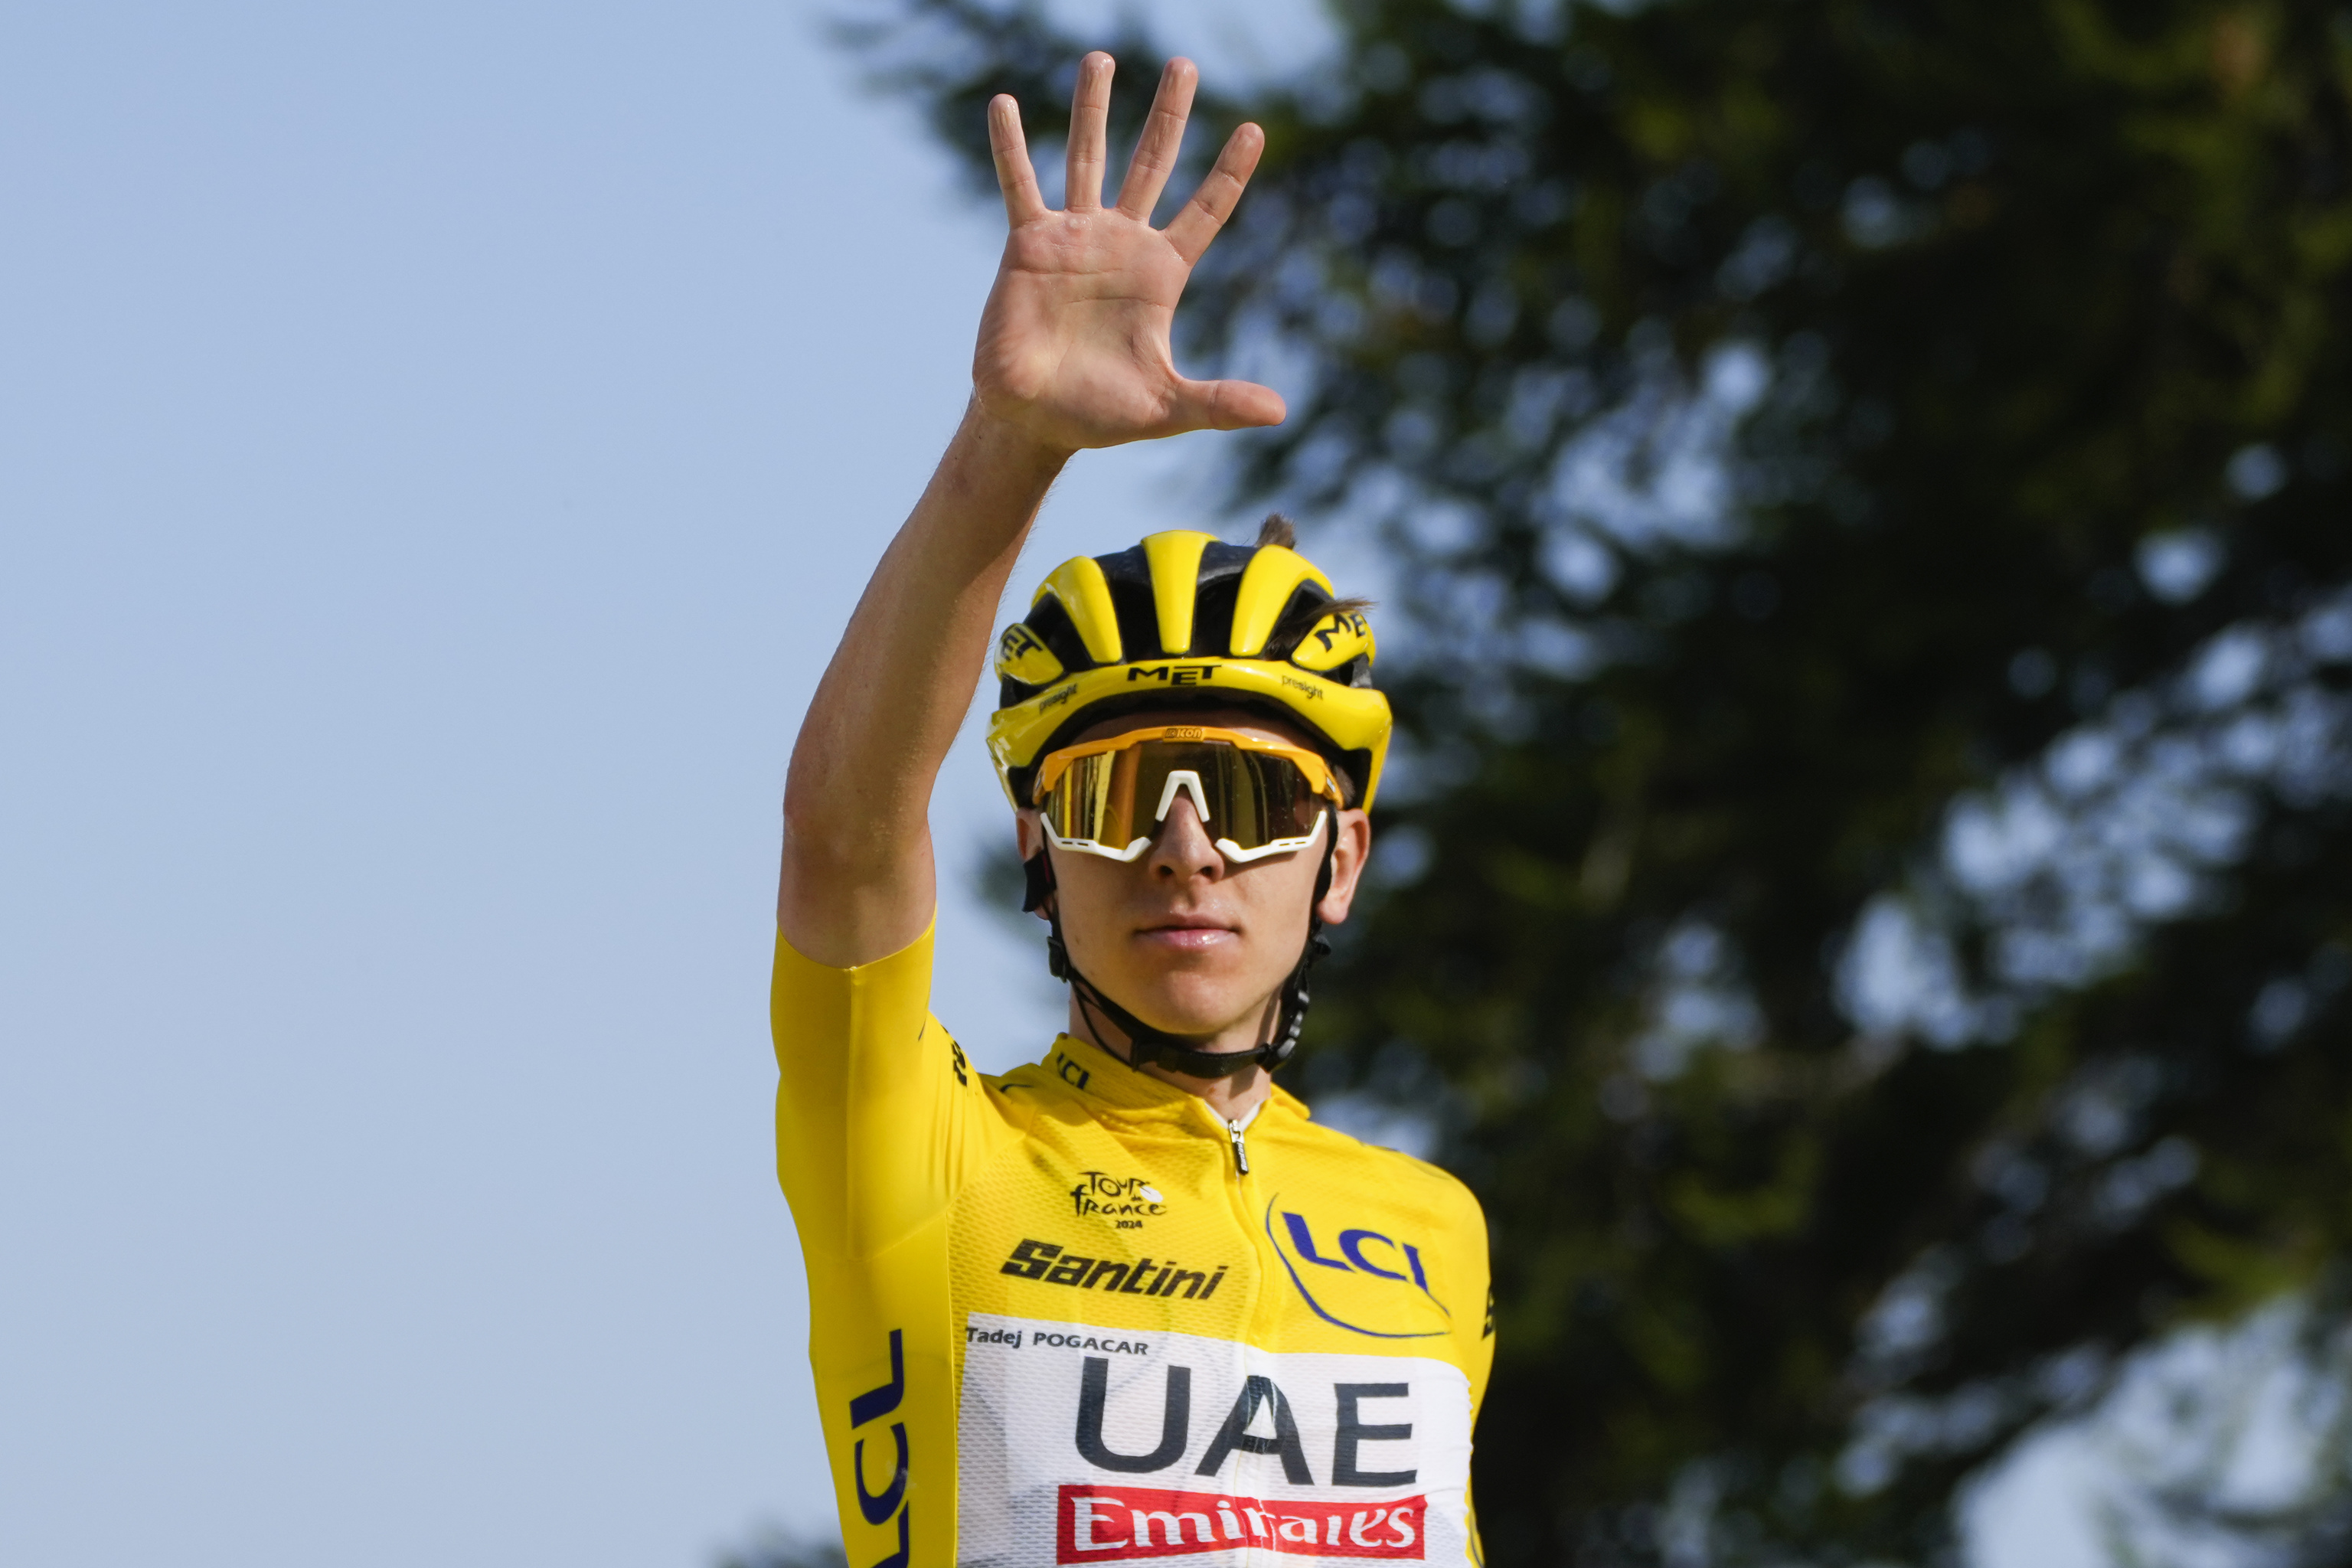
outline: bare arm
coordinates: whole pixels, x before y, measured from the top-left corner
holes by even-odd
[[[1276,393],[1246,382],[1190,382],[1174,370],[1168,330],[1186,278],[1238,200],[1264,142],[1255,125],[1237,129],[1201,188],[1163,231],[1151,228],[1150,216],[1173,165],[1197,77],[1189,60],[1171,61],[1115,207],[1100,205],[1112,62],[1099,52],[1081,62],[1074,104],[1066,209],[1056,214],[1043,205],[1011,98],[992,101],[989,126],[1011,231],[975,349],[973,402],[926,490],[877,566],[804,718],[788,773],[778,914],[784,940],[814,961],[841,968],[885,957],[921,933],[936,903],[935,861],[926,819],[929,794],[987,656],[996,605],[1044,495],[1073,451],[1202,429],[1277,424],[1285,412]]]

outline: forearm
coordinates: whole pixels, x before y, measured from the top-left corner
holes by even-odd
[[[785,940],[810,959],[839,968],[887,956],[920,933],[936,901],[935,873],[927,821],[930,790],[968,707],[988,652],[999,598],[1040,504],[1068,455],[1039,444],[970,409],[926,489],[874,573],[815,694],[795,743],[787,780],[779,919]]]

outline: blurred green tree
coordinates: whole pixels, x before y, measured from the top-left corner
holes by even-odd
[[[1388,869],[1318,991],[1306,1079],[1318,1093],[1415,1109],[1493,1218],[1500,1359],[1475,1461],[1486,1545],[1495,1563],[1932,1559],[1948,1551],[1954,1487],[2032,1420],[2095,1397],[2121,1352],[2175,1324],[2305,1289],[2339,1321],[2352,1191],[2352,1068],[2341,994],[2352,974],[2352,536],[2351,13],[2318,4],[2185,0],[1668,0],[1650,5],[1347,0],[1337,56],[1288,83],[1203,102],[1203,147],[1243,116],[1268,128],[1267,162],[1179,321],[1195,361],[1276,367],[1294,395],[1287,426],[1239,445],[1232,494],[1376,541],[1393,571],[1387,622],[1403,752],[1379,823]],[[1046,164],[1081,49],[1112,47],[1130,126],[1160,63],[1149,36],[1070,37],[1038,10],[971,0],[902,0],[851,37],[985,183],[984,99],[1015,92]]]

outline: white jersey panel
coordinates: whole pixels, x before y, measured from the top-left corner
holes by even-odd
[[[1471,1386],[1461,1368],[1433,1358],[1320,1352],[1275,1353],[1227,1340],[971,1313],[967,1318],[959,1425],[959,1568],[1010,1568],[1182,1556],[1206,1568],[1353,1563],[1372,1559],[1456,1565],[1472,1563],[1467,1509],[1472,1412]]]

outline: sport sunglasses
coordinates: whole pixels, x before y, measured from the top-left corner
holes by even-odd
[[[1144,854],[1180,794],[1189,795],[1196,814],[1226,859],[1242,863],[1311,846],[1323,827],[1328,806],[1342,804],[1331,764],[1308,750],[1214,727],[1173,726],[1138,731],[1053,752],[1040,763],[1034,793],[1048,840],[1055,846],[1129,863]]]

